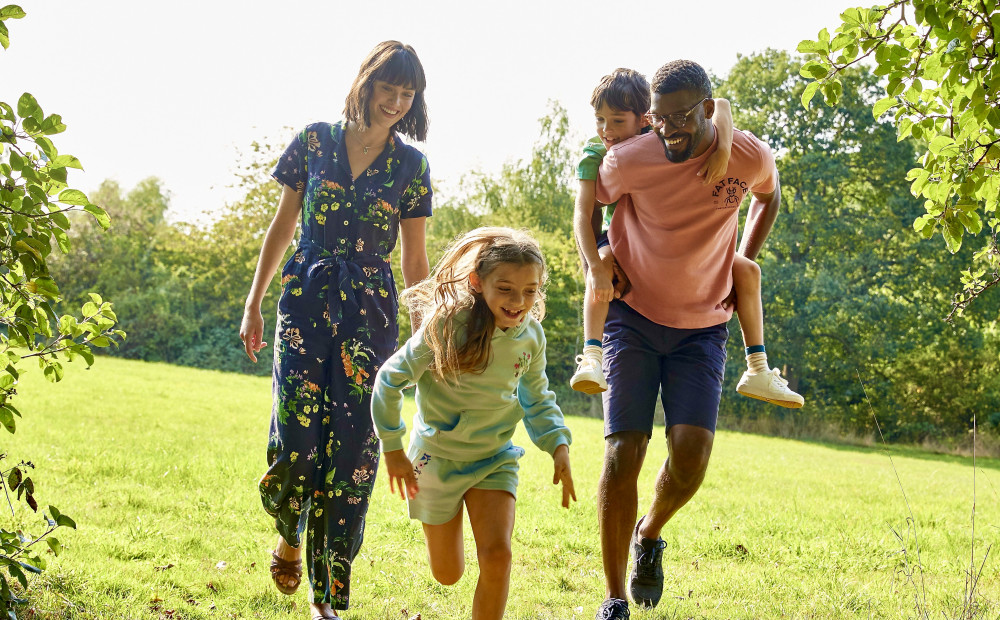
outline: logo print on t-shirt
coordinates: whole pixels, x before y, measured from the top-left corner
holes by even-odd
[[[737,209],[748,191],[747,183],[738,178],[734,177],[729,177],[721,180],[713,189],[712,196],[713,196],[716,210],[725,209]]]

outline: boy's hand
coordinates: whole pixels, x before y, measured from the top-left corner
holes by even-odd
[[[394,493],[398,492],[401,499],[414,498],[418,492],[419,488],[413,466],[402,449],[384,453],[384,461],[389,477],[390,491]]]
[[[727,170],[730,157],[730,151],[717,148],[707,159],[705,163],[697,174],[703,177],[702,185],[711,185],[716,183],[722,179]]]
[[[613,274],[614,296],[615,299],[620,299],[630,287],[630,283],[627,276],[618,264],[613,255],[610,246],[605,246],[599,249],[599,255],[602,263],[607,268],[611,270]]]
[[[594,301],[609,303],[614,299],[614,289],[612,281],[613,271],[606,263],[602,261],[589,269],[588,276],[589,284],[594,296]]]
[[[730,307],[734,308],[734,311],[737,307],[737,300],[736,289],[734,285],[729,294],[722,302],[721,304],[724,310],[729,310]]]
[[[562,484],[562,506],[569,509],[570,499],[577,501],[571,473],[568,448],[567,444],[562,444],[553,452],[554,470],[553,484],[558,484],[561,480]]]

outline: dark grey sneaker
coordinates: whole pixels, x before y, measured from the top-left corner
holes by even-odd
[[[630,614],[627,601],[615,598],[610,598],[603,601],[596,613],[595,620],[629,620]]]
[[[656,607],[662,595],[664,577],[662,567],[662,554],[666,544],[660,537],[655,540],[643,538],[637,533],[644,516],[637,523],[633,533],[631,544],[633,558],[629,578],[629,593],[634,603],[650,608]]]

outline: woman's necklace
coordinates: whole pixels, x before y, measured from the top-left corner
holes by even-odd
[[[361,146],[363,153],[367,155],[369,151],[369,149],[376,146],[376,144],[366,145],[357,134],[359,133],[356,127],[352,133],[349,127],[348,131],[348,135],[352,135],[359,146]],[[382,142],[382,147],[388,141],[388,135]]]

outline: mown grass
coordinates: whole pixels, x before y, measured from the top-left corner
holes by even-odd
[[[66,550],[57,558],[48,553],[48,570],[30,583],[30,605],[20,613],[32,618],[307,618],[305,589],[292,598],[279,594],[271,584],[266,564],[275,537],[255,491],[262,470],[270,404],[269,379],[101,357],[91,370],[71,365],[62,383],[54,385],[29,372],[18,389],[23,417],[16,434],[2,442],[10,464],[24,457],[39,465],[33,476],[41,506],[52,504],[78,521],[79,530],[57,532]],[[917,562],[908,511],[887,454],[882,450],[762,437],[719,431],[707,480],[698,494],[665,529],[665,598],[654,612],[633,611],[633,619],[704,618],[917,618],[916,594],[927,592],[920,608],[931,617],[959,618],[972,553],[979,563],[1000,534],[1000,461],[977,462],[976,538],[972,538],[972,460],[905,450],[892,455],[912,510],[922,569],[907,576]],[[570,416],[575,439],[571,452],[579,501],[570,511],[561,510],[548,456],[531,447],[522,429],[515,440],[529,449],[522,463],[508,618],[591,618],[604,594],[594,497],[604,448],[600,420]],[[419,524],[406,519],[404,502],[390,495],[381,473],[369,515],[365,544],[355,566],[352,609],[342,615],[345,619],[396,620],[420,612],[425,620],[468,618],[477,573],[471,536],[467,536],[467,574],[455,587],[441,587],[429,577]],[[976,618],[1000,618],[1000,576],[994,547],[977,585]],[[641,505],[648,503],[656,470],[667,453],[658,427],[641,480]],[[17,517],[32,525],[41,519],[18,507]]]

